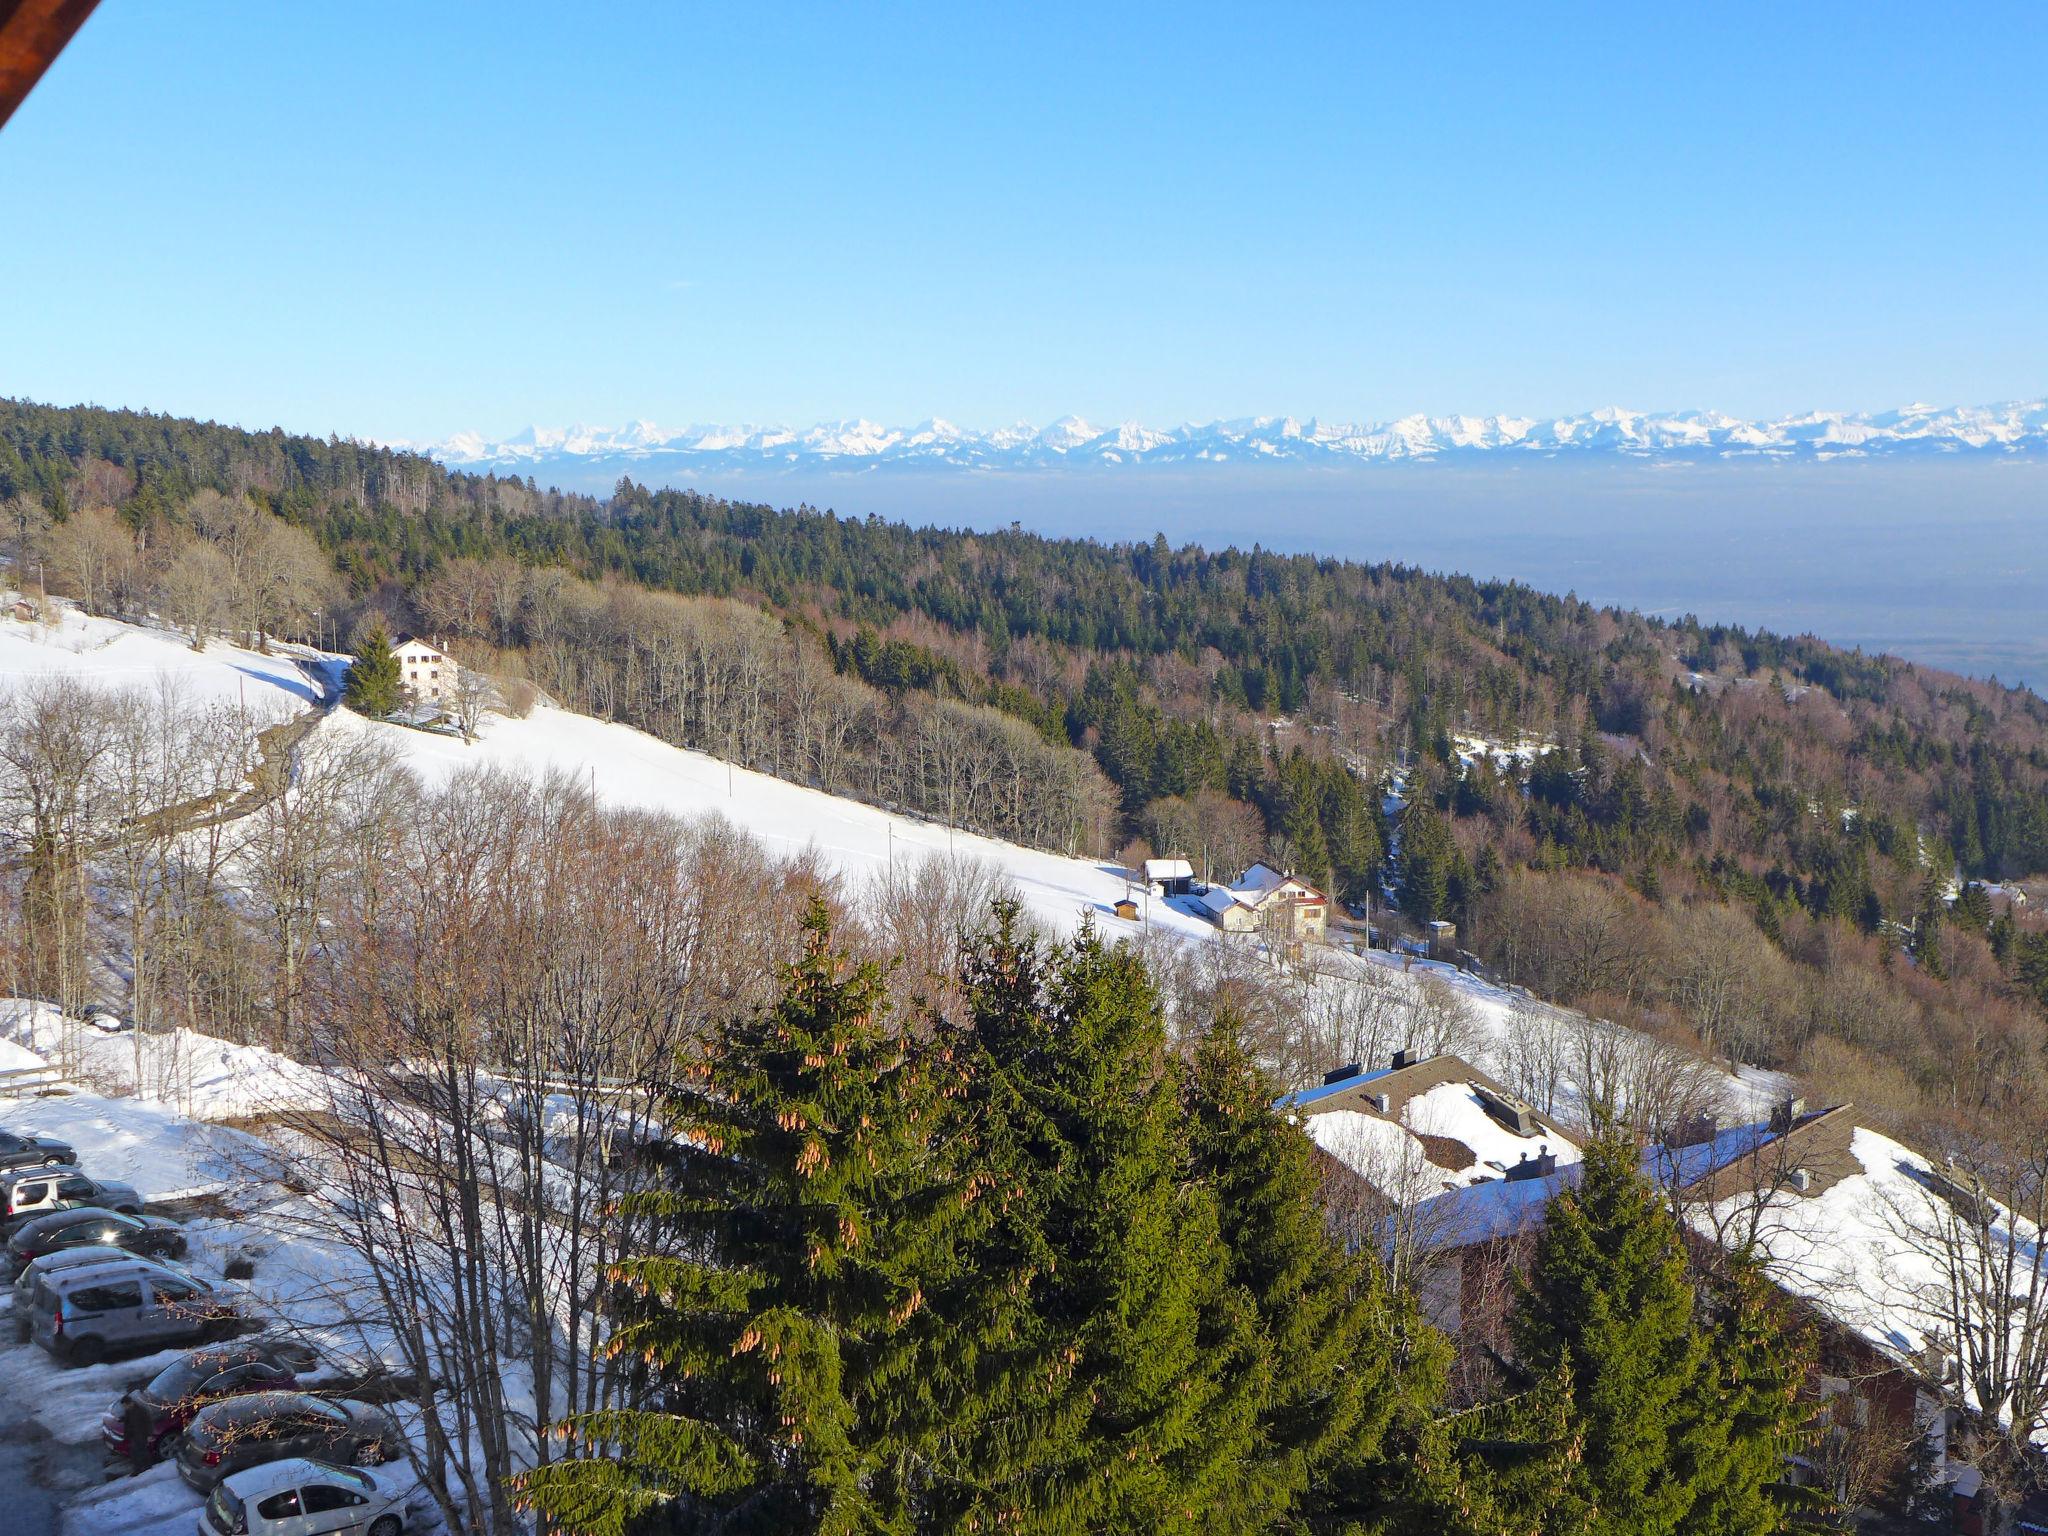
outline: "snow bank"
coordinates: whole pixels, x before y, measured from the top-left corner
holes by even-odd
[[[184,1113],[201,1120],[235,1119],[291,1108],[319,1108],[331,1099],[318,1073],[268,1048],[235,1044],[184,1028],[158,1033],[110,1035],[64,1018],[50,1005],[19,999],[0,999],[0,1045],[37,1065],[64,1059],[67,1039],[79,1082],[106,1094],[129,1095],[136,1093],[139,1050],[144,1097],[176,1104]]]

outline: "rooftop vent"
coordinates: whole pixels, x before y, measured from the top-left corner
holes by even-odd
[[[1548,1177],[1556,1171],[1557,1163],[1556,1155],[1545,1146],[1534,1158],[1524,1152],[1516,1164],[1506,1169],[1504,1176],[1507,1181],[1517,1182]]]
[[[1812,1186],[1812,1177],[1810,1171],[1802,1167],[1794,1167],[1787,1175],[1787,1183],[1796,1192],[1803,1194],[1809,1192]]]
[[[1770,1128],[1773,1133],[1782,1134],[1790,1131],[1805,1114],[1807,1103],[1803,1097],[1792,1096],[1774,1106],[1770,1121]]]
[[[1370,1095],[1369,1101],[1374,1109],[1382,1115],[1389,1115],[1391,1111],[1391,1096],[1383,1092]]]
[[[1536,1135],[1540,1128],[1532,1106],[1509,1094],[1474,1084],[1472,1090],[1488,1115],[1514,1134],[1524,1136]]]

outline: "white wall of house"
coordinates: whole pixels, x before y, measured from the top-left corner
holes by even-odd
[[[401,683],[417,700],[439,702],[452,695],[457,673],[457,664],[443,652],[423,641],[409,638],[392,647],[392,653],[399,663]]]

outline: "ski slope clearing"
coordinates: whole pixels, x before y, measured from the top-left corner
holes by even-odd
[[[742,828],[775,854],[814,856],[855,895],[894,864],[900,872],[930,857],[952,856],[984,861],[1001,871],[1029,916],[1051,932],[1066,936],[1090,919],[1109,937],[1210,945],[1224,941],[1188,898],[1146,897],[1112,860],[1068,857],[956,830],[741,768],[697,751],[676,747],[636,729],[541,705],[523,720],[492,715],[474,743],[451,734],[371,721],[339,708],[321,722],[320,731],[371,733],[430,788],[474,769],[561,776],[586,784],[603,804],[692,818],[717,816]],[[1315,976],[1304,984],[1319,989],[1391,983],[1413,1004],[1417,983],[1427,976],[1450,988],[1468,1007],[1476,1035],[1468,1055],[1476,1064],[1498,1074],[1512,1041],[1530,1031],[1572,1029],[1584,1016],[1538,1003],[1525,992],[1413,955],[1332,946],[1314,951]],[[1747,1072],[1726,1077],[1727,1107],[1745,1118],[1786,1092],[1786,1080],[1774,1073]],[[1116,918],[1112,905],[1128,894],[1140,903],[1137,921]],[[1574,1102],[1557,1106],[1565,1119],[1579,1118]]]
[[[1111,908],[1128,891],[1122,873],[1109,863],[1037,851],[898,814],[728,764],[705,754],[672,746],[638,730],[541,705],[525,719],[491,716],[477,742],[466,745],[454,736],[371,722],[339,710],[321,729],[372,731],[429,787],[446,781],[467,768],[485,767],[538,775],[558,774],[587,783],[601,803],[686,817],[720,816],[744,828],[772,852],[786,856],[812,852],[853,885],[887,871],[892,860],[905,869],[935,854],[986,860],[1002,869],[1029,913],[1054,932],[1071,933],[1088,914],[1112,937],[1132,937],[1146,924],[1116,919]],[[1150,928],[1195,939],[1211,939],[1217,931],[1208,923],[1155,899],[1150,904]]]

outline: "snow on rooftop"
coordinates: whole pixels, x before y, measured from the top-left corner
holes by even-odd
[[[1378,1186],[1380,1181],[1373,1176],[1381,1171],[1400,1167],[1416,1143],[1402,1127],[1373,1113],[1338,1109],[1307,1117],[1304,1126],[1314,1143],[1342,1165]]]
[[[1253,864],[1231,885],[1231,889],[1240,895],[1255,900],[1279,888],[1290,877],[1261,862]]]
[[[1547,1151],[1555,1156],[1560,1166],[1579,1161],[1579,1149],[1568,1139],[1545,1128],[1529,1138],[1514,1134],[1489,1113],[1469,1083],[1455,1082],[1440,1084],[1409,1101],[1401,1110],[1402,1123],[1418,1134],[1451,1138],[1472,1150],[1474,1163],[1455,1175],[1469,1182],[1496,1178],[1525,1158],[1532,1159]]]
[[[1928,1343],[1930,1331],[1941,1330],[1946,1288],[1937,1247],[1920,1235],[1937,1222],[1941,1198],[1932,1184],[1938,1173],[1930,1160],[1877,1131],[1856,1127],[1850,1149],[1861,1169],[1808,1198],[1785,1189],[1770,1197],[1769,1218],[1761,1239],[1768,1273],[1783,1289],[1808,1301],[1879,1348],[1901,1358],[1915,1355]],[[1996,1240],[2030,1246],[2039,1238],[2031,1225],[2009,1215],[1995,1227]],[[2023,1256],[2017,1263],[2017,1279],[2024,1285],[2029,1265]],[[1715,1208],[1724,1217],[1741,1201],[1739,1196]]]

